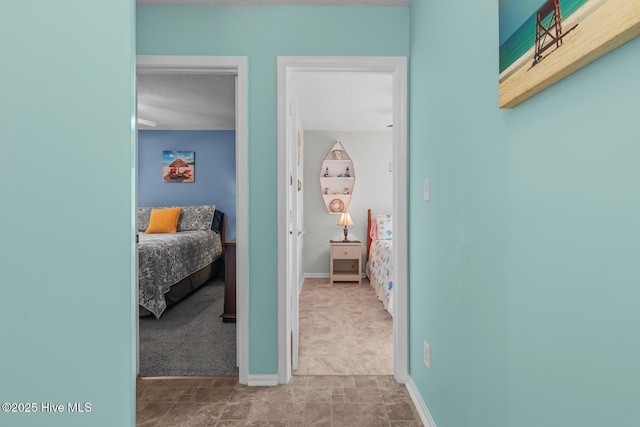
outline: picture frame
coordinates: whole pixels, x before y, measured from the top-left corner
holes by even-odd
[[[163,163],[162,168],[163,178],[163,182],[170,183],[195,183],[195,151],[171,151],[163,151]]]
[[[499,104],[500,108],[511,108],[516,106],[628,41],[640,35],[640,0],[525,0],[518,2],[500,2],[500,29]]]

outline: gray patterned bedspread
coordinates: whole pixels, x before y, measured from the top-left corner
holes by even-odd
[[[197,231],[184,231],[176,233],[156,234],[149,234],[139,233],[139,242],[138,246],[139,258],[139,304],[159,318],[166,308],[166,303],[163,295],[169,291],[171,286],[214,261],[222,253],[222,245],[220,237],[214,230],[199,230]]]

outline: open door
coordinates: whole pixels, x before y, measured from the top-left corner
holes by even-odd
[[[394,348],[394,378],[400,383],[407,382],[408,362],[408,329],[407,302],[408,298],[407,249],[407,108],[407,57],[312,57],[278,56],[278,221],[278,382],[283,385],[289,382],[292,370],[298,367],[298,322],[299,316],[298,297],[301,267],[296,256],[304,243],[304,228],[297,215],[298,203],[306,187],[315,189],[315,183],[310,187],[301,182],[302,192],[297,191],[298,176],[297,161],[297,140],[298,120],[295,92],[295,75],[310,72],[380,72],[391,75],[393,80],[393,163],[394,169],[393,190],[394,242],[394,283],[404,285],[396,287],[395,300],[397,309],[393,324]]]
[[[289,174],[288,209],[289,240],[287,257],[288,271],[287,281],[289,288],[288,296],[291,313],[290,321],[291,341],[291,363],[293,371],[298,369],[299,357],[299,298],[300,275],[301,269],[300,264],[302,248],[302,241],[304,234],[300,223],[302,203],[301,192],[302,188],[301,173],[301,132],[297,108],[297,94],[295,81],[292,81],[289,93],[289,117],[287,129],[288,167]]]

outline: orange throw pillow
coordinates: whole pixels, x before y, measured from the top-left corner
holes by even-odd
[[[175,208],[159,209],[153,209],[150,216],[149,225],[145,231],[145,234],[164,233],[175,233],[176,231],[181,210],[180,206]]]

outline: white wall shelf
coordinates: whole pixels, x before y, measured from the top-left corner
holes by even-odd
[[[355,182],[355,174],[353,162],[340,141],[337,141],[328,152],[322,163],[320,173],[320,189],[323,200],[328,213],[339,214],[348,211]]]

